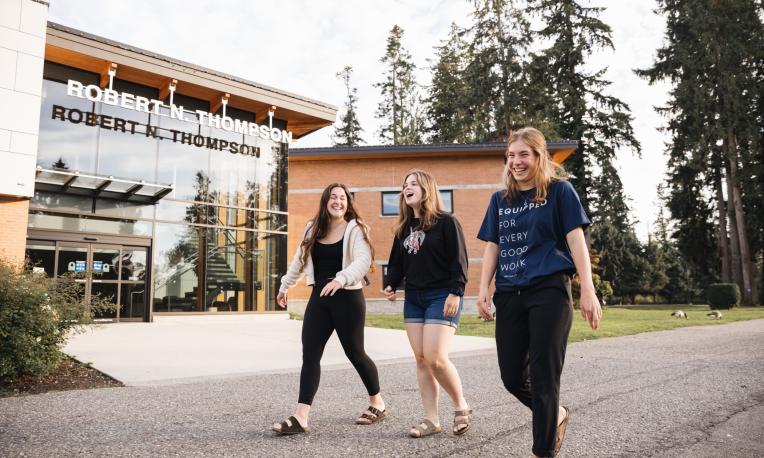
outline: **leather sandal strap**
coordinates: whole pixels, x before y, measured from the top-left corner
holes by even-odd
[[[470,409],[466,409],[464,410],[460,410],[454,411],[454,416],[468,416],[472,414],[474,410]]]
[[[369,406],[367,409],[369,412],[378,417],[379,416],[382,414],[382,411],[372,406]]]

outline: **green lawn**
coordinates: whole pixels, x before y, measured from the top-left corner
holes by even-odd
[[[729,310],[722,310],[723,318],[719,320],[712,320],[705,315],[710,309],[706,306],[670,305],[660,306],[607,307],[604,311],[599,331],[592,331],[577,310],[575,314],[569,342],[574,342],[599,338],[627,335],[653,331],[666,330],[686,326],[715,325],[738,321],[764,318],[764,307],[740,307]],[[457,334],[464,335],[490,337],[494,336],[494,323],[481,321],[476,315],[463,315]],[[366,325],[372,327],[395,329],[403,329],[402,314],[367,314]],[[684,310],[688,315],[688,319],[679,319],[669,316],[674,309]],[[298,315],[292,314],[294,318],[301,319]]]

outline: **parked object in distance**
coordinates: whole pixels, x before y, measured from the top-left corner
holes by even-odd
[[[708,313],[705,315],[713,319],[721,319],[722,317],[722,313],[719,311],[713,310]]]
[[[671,316],[678,318],[683,318],[687,319],[688,317],[686,313],[684,311],[680,310],[676,310],[672,312]]]

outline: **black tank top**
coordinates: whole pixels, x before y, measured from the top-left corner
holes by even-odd
[[[326,283],[336,275],[336,273],[342,270],[342,266],[343,254],[342,250],[344,237],[336,243],[330,244],[323,244],[316,241],[311,251],[311,255],[314,271],[314,277],[316,284],[321,283]]]

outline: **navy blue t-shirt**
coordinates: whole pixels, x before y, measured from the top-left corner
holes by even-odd
[[[577,227],[587,228],[590,222],[572,185],[566,181],[558,181],[550,183],[547,198],[539,203],[533,202],[536,189],[521,192],[519,197],[510,204],[504,197],[504,190],[493,193],[477,239],[496,243],[500,247],[496,274],[496,291],[507,292],[523,288],[538,282],[541,278],[558,272],[575,273],[575,267],[566,240],[566,234]]]

